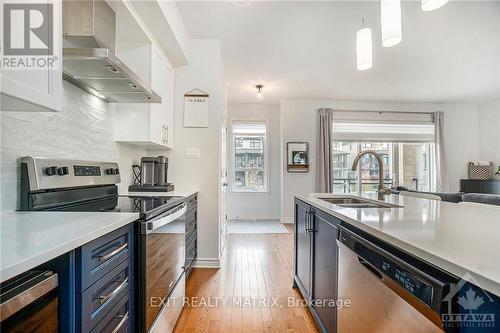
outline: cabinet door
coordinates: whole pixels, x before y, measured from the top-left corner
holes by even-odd
[[[151,141],[158,144],[164,144],[163,118],[165,98],[164,90],[165,86],[164,82],[166,74],[165,71],[165,67],[161,57],[157,50],[153,48],[151,60],[151,87],[159,94],[162,99],[162,103],[158,104],[150,104],[149,131]]]
[[[294,277],[295,281],[302,293],[303,298],[309,301],[311,293],[311,233],[309,233],[308,228],[310,220],[310,216],[309,212],[310,206],[296,199],[295,206],[295,260]]]
[[[164,135],[165,143],[168,147],[173,148],[174,128],[174,74],[173,70],[166,66],[165,70],[166,74],[165,81],[165,91],[166,95],[161,97],[163,98],[162,103],[164,105],[163,118],[162,122],[164,126]]]
[[[313,279],[312,308],[317,314],[323,326],[323,331],[328,332],[336,332],[336,314],[335,301],[337,297],[337,246],[336,241],[339,221],[332,217],[320,211],[314,211],[313,236]]]

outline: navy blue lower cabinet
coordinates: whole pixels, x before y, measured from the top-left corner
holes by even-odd
[[[310,231],[311,214],[309,205],[297,199],[295,201],[295,213],[294,252],[294,287],[298,287],[302,295],[305,300],[310,300],[311,290],[311,275],[312,235]]]
[[[114,231],[93,241],[86,244],[76,251],[77,255],[77,291],[81,291],[86,289],[95,282],[100,279],[120,263],[133,255],[134,239],[133,223]]]
[[[295,219],[294,250],[294,287],[298,287],[303,297],[307,302],[312,315],[320,331],[328,333],[336,332],[336,318],[337,310],[335,306],[337,297],[337,239],[339,220],[328,214],[298,199],[295,199]]]
[[[321,331],[331,333],[336,331],[336,318],[337,310],[335,306],[337,295],[337,245],[336,240],[340,221],[321,211],[317,210],[314,212],[313,235],[312,288],[312,294],[311,311]]]
[[[76,332],[80,333],[115,332],[133,332],[134,304],[134,225],[130,224],[93,241],[76,250]]]

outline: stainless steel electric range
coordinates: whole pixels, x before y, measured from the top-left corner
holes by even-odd
[[[117,163],[92,161],[52,159],[26,157],[21,160],[21,210],[38,211],[87,211],[103,213],[108,212],[138,212],[138,218],[135,224],[135,237],[136,247],[135,259],[136,331],[147,332],[155,325],[155,321],[163,309],[164,302],[153,302],[154,299],[166,300],[177,286],[184,282],[185,266],[185,221],[186,203],[183,197],[167,197],[119,196],[116,184],[120,183],[120,171]]]

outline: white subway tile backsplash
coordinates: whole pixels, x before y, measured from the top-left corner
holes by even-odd
[[[19,208],[20,172],[20,158],[26,156],[112,161],[117,161],[120,167],[122,183],[118,185],[121,191],[125,191],[132,180],[131,165],[139,162],[141,157],[148,153],[145,149],[114,142],[113,122],[111,112],[111,105],[95,97],[64,81],[63,92],[63,107],[61,112],[53,113],[21,112],[0,112],[0,211],[11,211]]]

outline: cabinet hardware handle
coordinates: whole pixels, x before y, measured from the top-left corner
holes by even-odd
[[[108,295],[102,296],[99,297],[99,304],[102,305],[108,301],[111,298],[120,292],[128,283],[128,276],[119,286],[110,293]]]
[[[119,253],[123,251],[128,247],[128,243],[126,243],[124,244],[113,251],[105,255],[101,255],[97,256],[99,260],[100,263],[104,262],[108,260]]]
[[[165,125],[165,143],[168,143],[168,125]]]
[[[310,211],[308,207],[305,212],[306,217],[305,218],[304,228],[306,233],[308,232],[308,229],[309,215],[310,217],[309,213]]]
[[[113,333],[117,333],[127,320],[129,316],[129,312],[127,311],[124,315],[118,316],[116,317],[118,318],[122,318],[120,322],[118,324],[114,329],[112,332]]]

